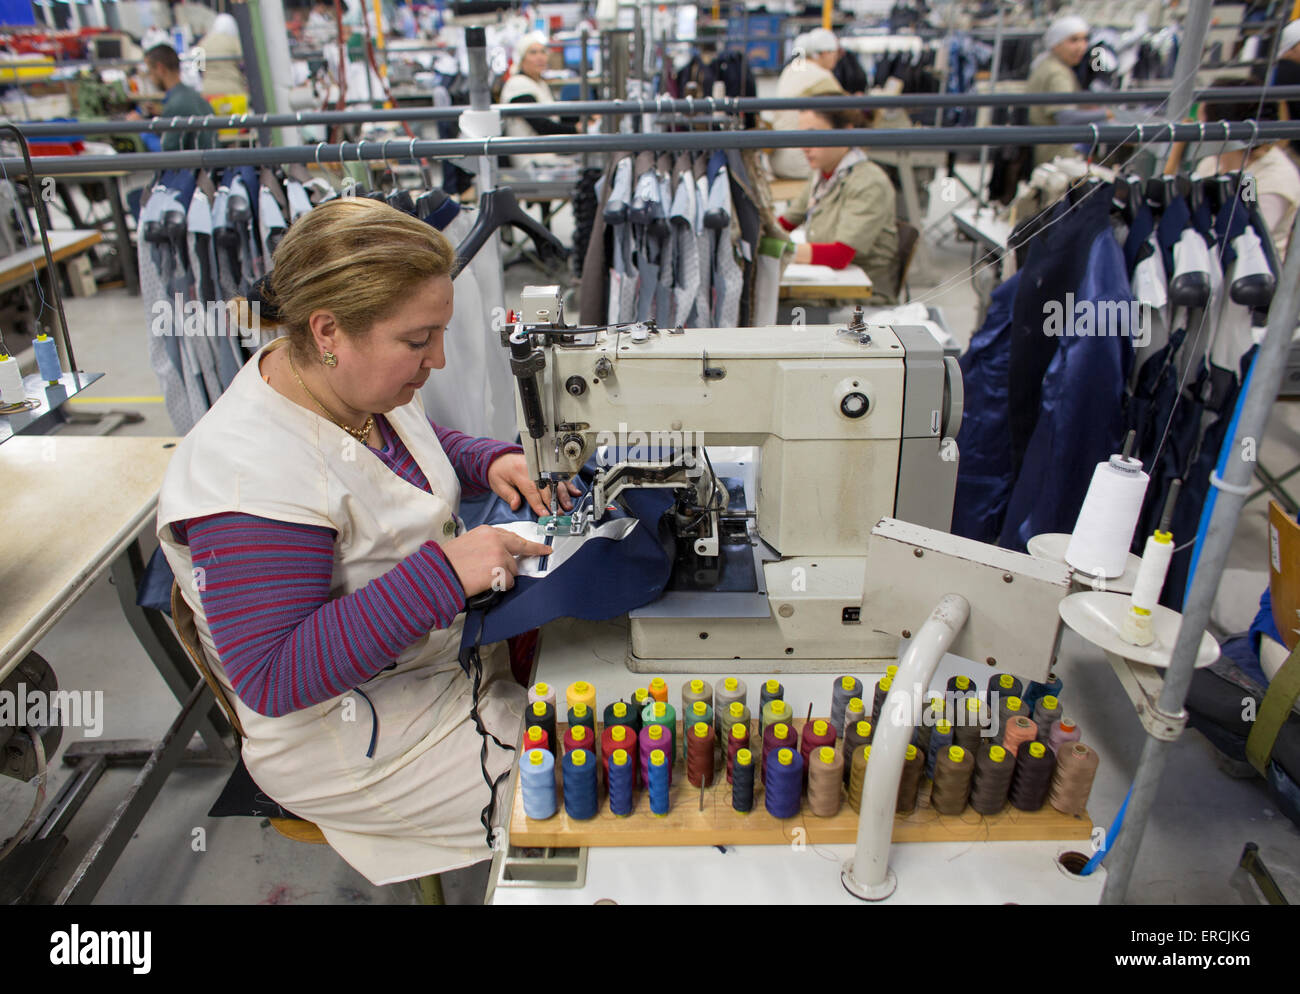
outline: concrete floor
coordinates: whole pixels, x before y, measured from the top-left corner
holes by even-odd
[[[98,896],[98,903],[197,904],[413,904],[413,894],[404,887],[374,888],[327,847],[288,842],[265,822],[250,818],[212,819],[205,814],[226,780],[225,770],[194,768],[174,772]],[[1271,806],[1261,780],[1235,780],[1220,770],[1209,744],[1191,730],[1173,747],[1129,897],[1141,903],[1242,903],[1227,880],[1245,841],[1254,840],[1288,897],[1300,901],[1300,832]],[[62,688],[105,691],[104,738],[156,738],[174,717],[177,705],[125,623],[107,578],[85,595],[37,649],[55,665]],[[147,358],[145,310],[139,298],[114,290],[65,303],[82,369],[107,373],[77,410],[127,409],[142,413],[143,423],[119,428],[119,435],[172,435]],[[1144,737],[1131,706],[1100,654],[1068,633],[1060,672],[1082,728],[1090,729],[1090,741],[1104,743],[1103,760],[1090,807],[1096,823],[1109,823],[1132,777]],[[942,308],[951,332],[965,345],[975,327],[975,297],[969,277],[970,248],[942,224],[926,243],[928,273],[912,279],[912,297]],[[1245,628],[1266,579],[1266,502],[1257,499],[1241,517],[1229,566],[1257,574],[1225,583],[1221,615],[1228,629]],[[42,901],[53,898],[132,779],[132,770],[109,770],[72,826],[67,854],[40,893]],[[1300,419],[1293,404],[1279,404],[1260,452],[1267,465],[1280,467],[1300,463]],[[27,816],[34,794],[32,786],[0,779],[0,840],[17,830]],[[446,895],[452,904],[482,901],[488,863],[446,876]],[[512,300],[524,284],[541,278],[521,265],[507,272],[507,292]],[[50,796],[68,776],[56,754],[50,765]],[[572,224],[566,210],[555,228],[564,238]],[[82,733],[66,733],[64,747]]]

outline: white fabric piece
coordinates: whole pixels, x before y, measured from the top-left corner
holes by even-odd
[[[1132,292],[1142,307],[1142,318],[1145,328],[1149,329],[1146,344],[1142,345],[1135,344],[1135,360],[1133,372],[1134,378],[1147,356],[1167,345],[1169,337],[1168,280],[1161,250],[1154,231],[1147,243],[1152,251],[1135,266],[1132,281]]]
[[[313,208],[310,199],[303,184],[295,180],[289,180],[285,185],[287,199],[289,204],[290,222],[294,221],[308,212]]]
[[[263,184],[259,189],[258,220],[260,247],[265,260],[265,271],[271,271],[273,262],[272,257],[273,253],[271,239],[277,231],[283,233],[288,227],[279,204],[272,191]]]
[[[150,363],[162,389],[165,408],[177,434],[185,435],[197,420],[191,409],[185,378],[184,363],[177,332],[181,330],[175,312],[174,297],[163,270],[164,256],[159,248],[148,241],[141,235],[137,245],[142,298],[147,306],[146,330]],[[165,187],[159,186],[154,188],[140,212],[139,229],[143,234],[146,224],[160,221],[166,205],[179,210],[179,204]]]
[[[713,243],[712,247],[714,288],[713,325],[720,328],[733,328],[739,325],[740,300],[743,290],[743,272],[736,259],[732,236],[731,225],[723,229],[712,231]],[[730,221],[735,215],[730,186],[730,178],[728,168],[724,165],[717,171],[710,186],[708,208],[723,210]]]
[[[530,556],[516,558],[520,576],[542,577],[559,568],[588,542],[597,537],[621,542],[637,527],[637,519],[628,517],[609,520],[579,536],[559,534],[550,537],[553,551],[548,557]],[[535,521],[512,521],[493,525],[533,542],[546,542],[547,536]]]
[[[673,229],[675,278],[673,289],[672,324],[686,326],[691,322],[700,285],[700,267],[698,242],[695,230],[696,204],[696,188],[690,172],[688,168],[680,175],[670,212],[670,222]]]
[[[695,310],[692,320],[692,327],[708,327],[713,325],[713,243],[712,232],[704,227],[703,218],[708,206],[709,190],[707,173],[696,180],[696,213],[695,228],[697,243],[697,252],[700,268],[700,279]]]

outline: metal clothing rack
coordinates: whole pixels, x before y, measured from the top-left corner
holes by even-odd
[[[970,93],[962,94],[906,94],[895,96],[843,96],[768,98],[745,97],[682,99],[565,101],[548,104],[502,104],[491,107],[503,117],[571,115],[607,115],[678,114],[685,115],[740,114],[772,110],[907,109],[936,109],[966,107],[1009,107],[1079,103],[1079,93]],[[456,121],[468,105],[452,107],[321,111],[291,113],[194,116],[183,118],[155,118],[138,121],[39,122],[18,125],[28,138],[65,135],[71,132],[83,135],[162,132],[174,130],[208,130],[372,123],[395,121]],[[1202,103],[1300,99],[1300,86],[1202,88],[1194,91],[1191,98]],[[1171,90],[1151,89],[1086,94],[1087,101],[1098,104],[1161,104],[1172,96]]]

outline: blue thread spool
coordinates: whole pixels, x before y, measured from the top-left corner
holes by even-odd
[[[1057,676],[1051,674],[1051,680],[1046,683],[1032,681],[1027,685],[1021,698],[1025,706],[1025,712],[1028,716],[1033,714],[1035,705],[1043,696],[1051,695],[1059,698],[1063,683]]]
[[[611,812],[618,816],[627,816],[633,814],[633,791],[634,769],[628,751],[619,748],[611,755],[608,770],[609,803]]]
[[[855,676],[843,676],[836,679],[833,684],[830,714],[830,722],[835,729],[837,737],[843,737],[845,724],[845,712],[850,699],[862,697],[863,685]]]
[[[640,710],[624,701],[618,701],[609,705],[604,709],[603,718],[603,724],[605,728],[617,725],[624,725],[639,733],[641,725]]]
[[[537,748],[525,753],[520,769],[522,793],[525,813],[528,818],[538,820],[550,818],[556,813],[557,806],[554,758],[548,750]]]
[[[596,816],[598,803],[597,794],[597,775],[598,765],[593,752],[583,749],[576,749],[564,756],[562,763],[564,786],[564,804],[567,817],[576,820],[587,820]]]
[[[762,713],[762,709],[771,701],[784,698],[785,689],[781,683],[775,679],[769,679],[760,684],[760,691],[759,712]]]
[[[754,798],[755,766],[752,752],[746,748],[741,748],[736,753],[732,768],[732,780],[733,792],[732,801],[734,810],[743,813],[752,811]]]
[[[926,764],[927,775],[932,779],[934,779],[935,767],[939,753],[945,753],[953,743],[954,737],[953,725],[946,720],[940,720],[934,727],[931,733]]]
[[[60,381],[62,373],[56,342],[47,335],[42,334],[37,336],[33,345],[41,378],[48,383]]]
[[[651,812],[656,815],[665,815],[670,811],[668,757],[663,750],[656,749],[651,752],[647,775]]]
[[[765,768],[765,807],[769,814],[780,819],[795,817],[799,813],[802,782],[803,762],[798,750],[783,748],[773,752]]]

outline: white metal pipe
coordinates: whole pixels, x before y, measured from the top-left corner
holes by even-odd
[[[881,711],[881,717],[874,732],[863,787],[855,856],[843,866],[842,881],[851,894],[867,900],[884,900],[894,892],[898,881],[887,865],[900,780],[912,732],[923,705],[924,694],[940,662],[969,618],[970,605],[963,596],[945,593],[908,646]]]

